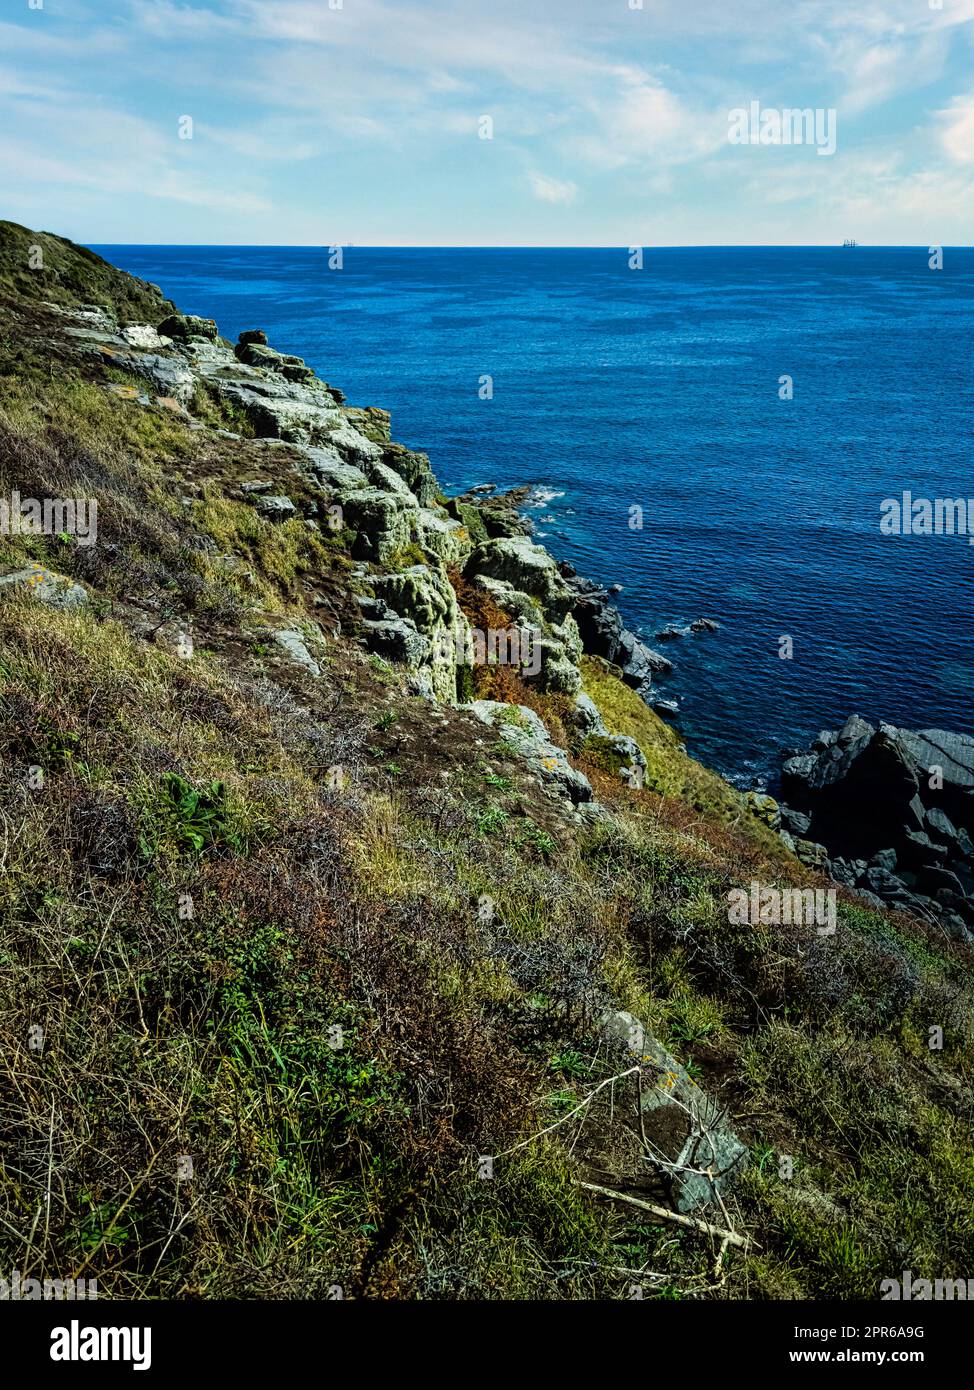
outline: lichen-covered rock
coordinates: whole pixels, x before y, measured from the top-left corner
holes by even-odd
[[[444,575],[438,570],[422,565],[416,565],[405,570],[377,576],[372,581],[376,598],[390,614],[408,623],[427,643],[422,651],[415,643],[402,647],[406,655],[393,658],[414,667],[425,668],[429,674],[429,691],[437,699],[453,702],[457,699],[457,668],[464,655],[469,634],[469,627],[457,604],[455,593]],[[376,639],[388,642],[393,636],[387,627],[377,628],[366,623],[366,632]]]
[[[358,465],[373,486],[385,491],[394,492],[407,499],[419,510],[419,503],[406,482],[401,476],[382,462],[380,457],[369,455],[364,456],[357,450]]]
[[[157,325],[157,331],[160,335],[173,339],[181,339],[202,338],[216,341],[218,334],[217,326],[214,320],[196,316],[176,314],[169,316]]]
[[[308,463],[307,472],[310,480],[340,501],[349,494],[369,488],[370,483],[364,471],[356,465],[346,462],[333,446],[327,445],[322,447],[304,446],[302,452]]]
[[[376,407],[349,407],[345,409],[346,416],[354,427],[367,438],[376,442],[389,443],[391,434],[391,417],[389,412]],[[340,400],[345,400],[341,392],[334,392]]]
[[[35,564],[29,567],[0,574],[0,597],[5,592],[25,592],[38,601],[50,607],[71,611],[88,603],[89,597],[87,590],[66,577],[40,564]]]
[[[545,618],[539,602],[529,595],[515,589],[510,583],[484,575],[477,575],[474,579],[474,585],[488,594],[498,606],[516,620],[530,627],[540,629],[545,625]]]
[[[601,1028],[603,1039],[621,1058],[628,1057],[641,1068],[641,1127],[661,1179],[661,1193],[682,1214],[715,1203],[743,1169],[747,1159],[747,1149],[727,1123],[725,1110],[694,1081],[685,1068],[632,1014],[612,1011],[603,1017]]]
[[[447,516],[428,508],[421,508],[417,517],[417,536],[419,544],[427,551],[436,556],[446,566],[458,564],[466,547],[461,525]]]
[[[352,552],[356,558],[367,559],[382,564],[409,545],[418,512],[415,501],[396,493],[386,491],[373,487],[367,487],[347,494],[344,504],[345,524],[357,533]]]
[[[581,673],[578,667],[568,654],[563,643],[549,636],[539,636],[535,638],[537,652],[540,657],[538,679],[539,687],[547,693],[557,693],[575,695],[581,690]]]
[[[781,811],[778,803],[772,796],[753,791],[749,791],[746,795],[745,800],[750,811],[754,815],[771,829],[778,830],[781,824]]]
[[[383,463],[401,476],[422,506],[428,507],[437,503],[440,497],[439,487],[427,455],[412,451],[397,443],[389,443],[383,449],[381,456]]]
[[[551,624],[551,636],[561,643],[569,660],[577,664],[581,660],[583,653],[583,646],[577,624],[570,612],[560,624]]]
[[[534,774],[560,796],[574,803],[592,802],[592,787],[583,773],[572,767],[564,750],[553,744],[540,717],[528,707],[491,701],[476,701],[460,708],[467,709],[483,723],[493,728],[503,743],[523,759]]]
[[[419,630],[431,635],[445,625],[452,627],[458,613],[455,594],[445,577],[435,570],[423,565],[415,565],[405,570],[376,576],[372,581],[376,594],[392,611],[413,621]]]
[[[445,505],[449,514],[463,526],[472,544],[477,545],[489,540],[488,533],[483,521],[479,508],[458,498],[450,498]]]
[[[574,596],[559,573],[555,561],[544,548],[533,543],[526,537],[508,537],[490,540],[476,547],[464,566],[464,574],[471,579],[484,576],[506,582],[513,589],[527,594],[537,600],[549,622],[562,625],[571,610]]]
[[[299,631],[291,629],[278,630],[273,634],[274,639],[292,661],[306,671],[312,676],[316,678],[320,676],[320,667],[311,654],[303,636]]]

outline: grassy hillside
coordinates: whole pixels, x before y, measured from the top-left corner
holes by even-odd
[[[0,295],[36,302],[41,301],[68,306],[91,304],[109,308],[123,324],[135,322],[158,323],[174,308],[157,287],[118,271],[92,251],[46,232],[33,232],[15,223],[0,220]]]
[[[869,1298],[885,1276],[965,1277],[974,1266],[971,953],[913,920],[843,901],[834,938],[803,928],[729,924],[725,893],[740,882],[814,882],[726,784],[686,756],[675,737],[603,663],[583,661],[585,683],[612,731],[632,735],[648,759],[646,789],[623,787],[593,747],[569,749],[610,814],[588,825],[556,815],[522,765],[467,712],[417,696],[395,667],[363,653],[355,640],[357,568],[345,533],[265,520],[239,494],[239,480],[256,472],[297,498],[288,449],[216,432],[212,403],[195,399],[187,413],[125,397],[109,364],[74,356],[41,303],[101,302],[129,321],[159,322],[169,304],[71,244],[0,223],[0,283],[7,305],[0,345],[0,495],[97,497],[100,543],[86,548],[69,535],[0,536],[0,574],[36,563],[87,587],[89,602],[73,611],[46,606],[24,586],[0,590],[0,1268],[97,1278],[102,1296],[125,1297],[345,1297],[626,1299],[634,1282],[655,1298]],[[752,1160],[713,1221],[749,1237],[734,1249],[581,1186],[632,1158],[631,1078],[581,1104],[625,1063],[609,1055],[599,1028],[606,1008],[630,1010],[726,1109]],[[313,682],[288,663],[272,634],[283,625],[302,633],[322,673]],[[45,245],[49,279],[24,279],[24,240]],[[558,736],[558,700],[539,698],[536,707]],[[945,1029],[942,1051],[927,1046],[932,1026]],[[178,646],[191,629],[192,661]]]

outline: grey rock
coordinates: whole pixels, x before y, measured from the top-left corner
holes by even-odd
[[[645,1048],[646,1028],[631,1013],[624,1011],[612,1011],[604,1015],[600,1023],[600,1032],[604,1041],[615,1051],[626,1049],[641,1058]]]
[[[832,878],[844,885],[851,888],[855,887],[861,876],[850,861],[839,858],[830,860],[829,872]],[[784,834],[780,837],[784,839]]]
[[[432,645],[429,639],[420,633],[412,621],[402,617],[366,619],[362,625],[364,641],[367,649],[388,660],[415,670],[426,663],[431,653]]]
[[[974,789],[974,736],[933,729],[929,729],[915,733],[904,730],[899,730],[899,742],[912,758],[917,767],[926,775],[935,767],[942,769],[943,780],[946,786],[967,791]]]
[[[680,707],[677,700],[651,696],[647,702],[653,710],[661,714],[674,715],[678,715]]]
[[[5,593],[22,592],[49,607],[65,610],[73,610],[88,604],[89,598],[87,590],[64,576],[39,564],[35,564],[29,567],[0,574],[0,597]]]
[[[280,371],[284,364],[282,355],[274,349],[266,345],[248,341],[249,342],[238,342],[233,352],[237,360],[249,366],[272,371]]]
[[[800,861],[811,867],[826,869],[828,861],[828,851],[823,844],[798,838],[795,843],[795,853]]]
[[[297,515],[297,508],[291,499],[285,495],[267,495],[258,497],[256,505],[258,513],[267,520],[278,523],[288,520]]]
[[[584,774],[572,767],[564,750],[553,744],[539,716],[528,707],[489,701],[477,701],[460,708],[468,710],[483,723],[493,728],[503,743],[522,758],[535,775],[559,794],[575,803],[588,802],[593,799],[591,786]]]
[[[217,324],[211,319],[177,314],[167,318],[156,327],[158,333],[171,339],[181,339],[202,338],[214,341],[218,338]]]
[[[604,736],[608,732],[605,726],[600,712],[591,697],[584,693],[578,693],[574,701],[574,721],[576,730],[582,738],[592,735]]]
[[[644,1037],[642,1092],[642,1126],[650,1149],[663,1176],[670,1201],[677,1211],[684,1213],[715,1204],[718,1196],[728,1189],[747,1162],[747,1149],[727,1121],[725,1110],[692,1079],[684,1066],[647,1031]]]
[[[925,832],[906,830],[904,834],[904,844],[905,858],[911,863],[928,862],[932,859],[947,859],[949,852],[948,845],[934,842]]]
[[[885,898],[901,899],[909,896],[905,886],[894,874],[887,869],[879,867],[868,867],[865,876],[865,880],[870,889],[879,896]]]
[[[151,325],[140,324],[127,326],[121,330],[121,336],[128,345],[141,349],[154,351],[158,352],[172,345],[172,339],[163,336]]]
[[[805,813],[794,809],[784,804],[779,804],[779,808],[782,822],[787,829],[793,836],[806,837],[811,826],[811,817]]]
[[[301,633],[296,630],[285,630],[273,632],[274,639],[282,648],[293,662],[303,668],[312,676],[316,678],[321,674],[319,665],[312,656]]]
[[[148,380],[162,396],[169,397],[184,405],[191,401],[198,379],[187,363],[177,356],[154,353],[118,353],[113,358],[114,365]]]
[[[875,728],[860,716],[853,714],[847,720],[838,734],[837,742],[846,745],[864,740],[871,739],[876,732]]]

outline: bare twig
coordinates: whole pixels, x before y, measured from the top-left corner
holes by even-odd
[[[633,1197],[627,1194],[586,1182],[581,1182],[580,1186],[599,1195],[628,1204],[650,1213],[659,1218],[718,1238],[726,1244],[745,1249],[750,1242],[750,1238],[703,1221]]]

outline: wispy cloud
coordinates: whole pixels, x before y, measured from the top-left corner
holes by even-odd
[[[943,149],[952,163],[966,165],[974,164],[974,90],[963,96],[955,98],[949,108],[940,112],[941,127],[940,136]]]
[[[633,227],[649,227],[658,240],[825,239],[867,226],[884,240],[910,240],[924,218],[920,196],[941,201],[931,212],[960,241],[969,206],[962,184],[974,159],[969,64],[974,28],[974,0],[947,0],[938,12],[922,0],[804,0],[800,6],[769,6],[765,0],[646,0],[643,10],[579,0],[494,0],[484,6],[457,0],[195,0],[77,0],[0,22],[0,45],[10,71],[0,74],[0,112],[5,130],[0,176],[24,216],[90,239],[141,238],[276,241],[301,234],[322,242],[335,218],[348,240],[631,242]],[[836,106],[840,132],[837,158],[810,162],[798,151],[752,149],[736,159],[726,140],[728,111],[755,98],[769,105]],[[194,117],[194,140],[180,143],[176,124],[183,113]],[[493,118],[493,140],[478,138],[483,115]]]
[[[544,202],[556,204],[567,204],[573,202],[579,191],[578,185],[574,181],[557,179],[537,172],[530,172],[529,177],[530,184],[535,197]]]

